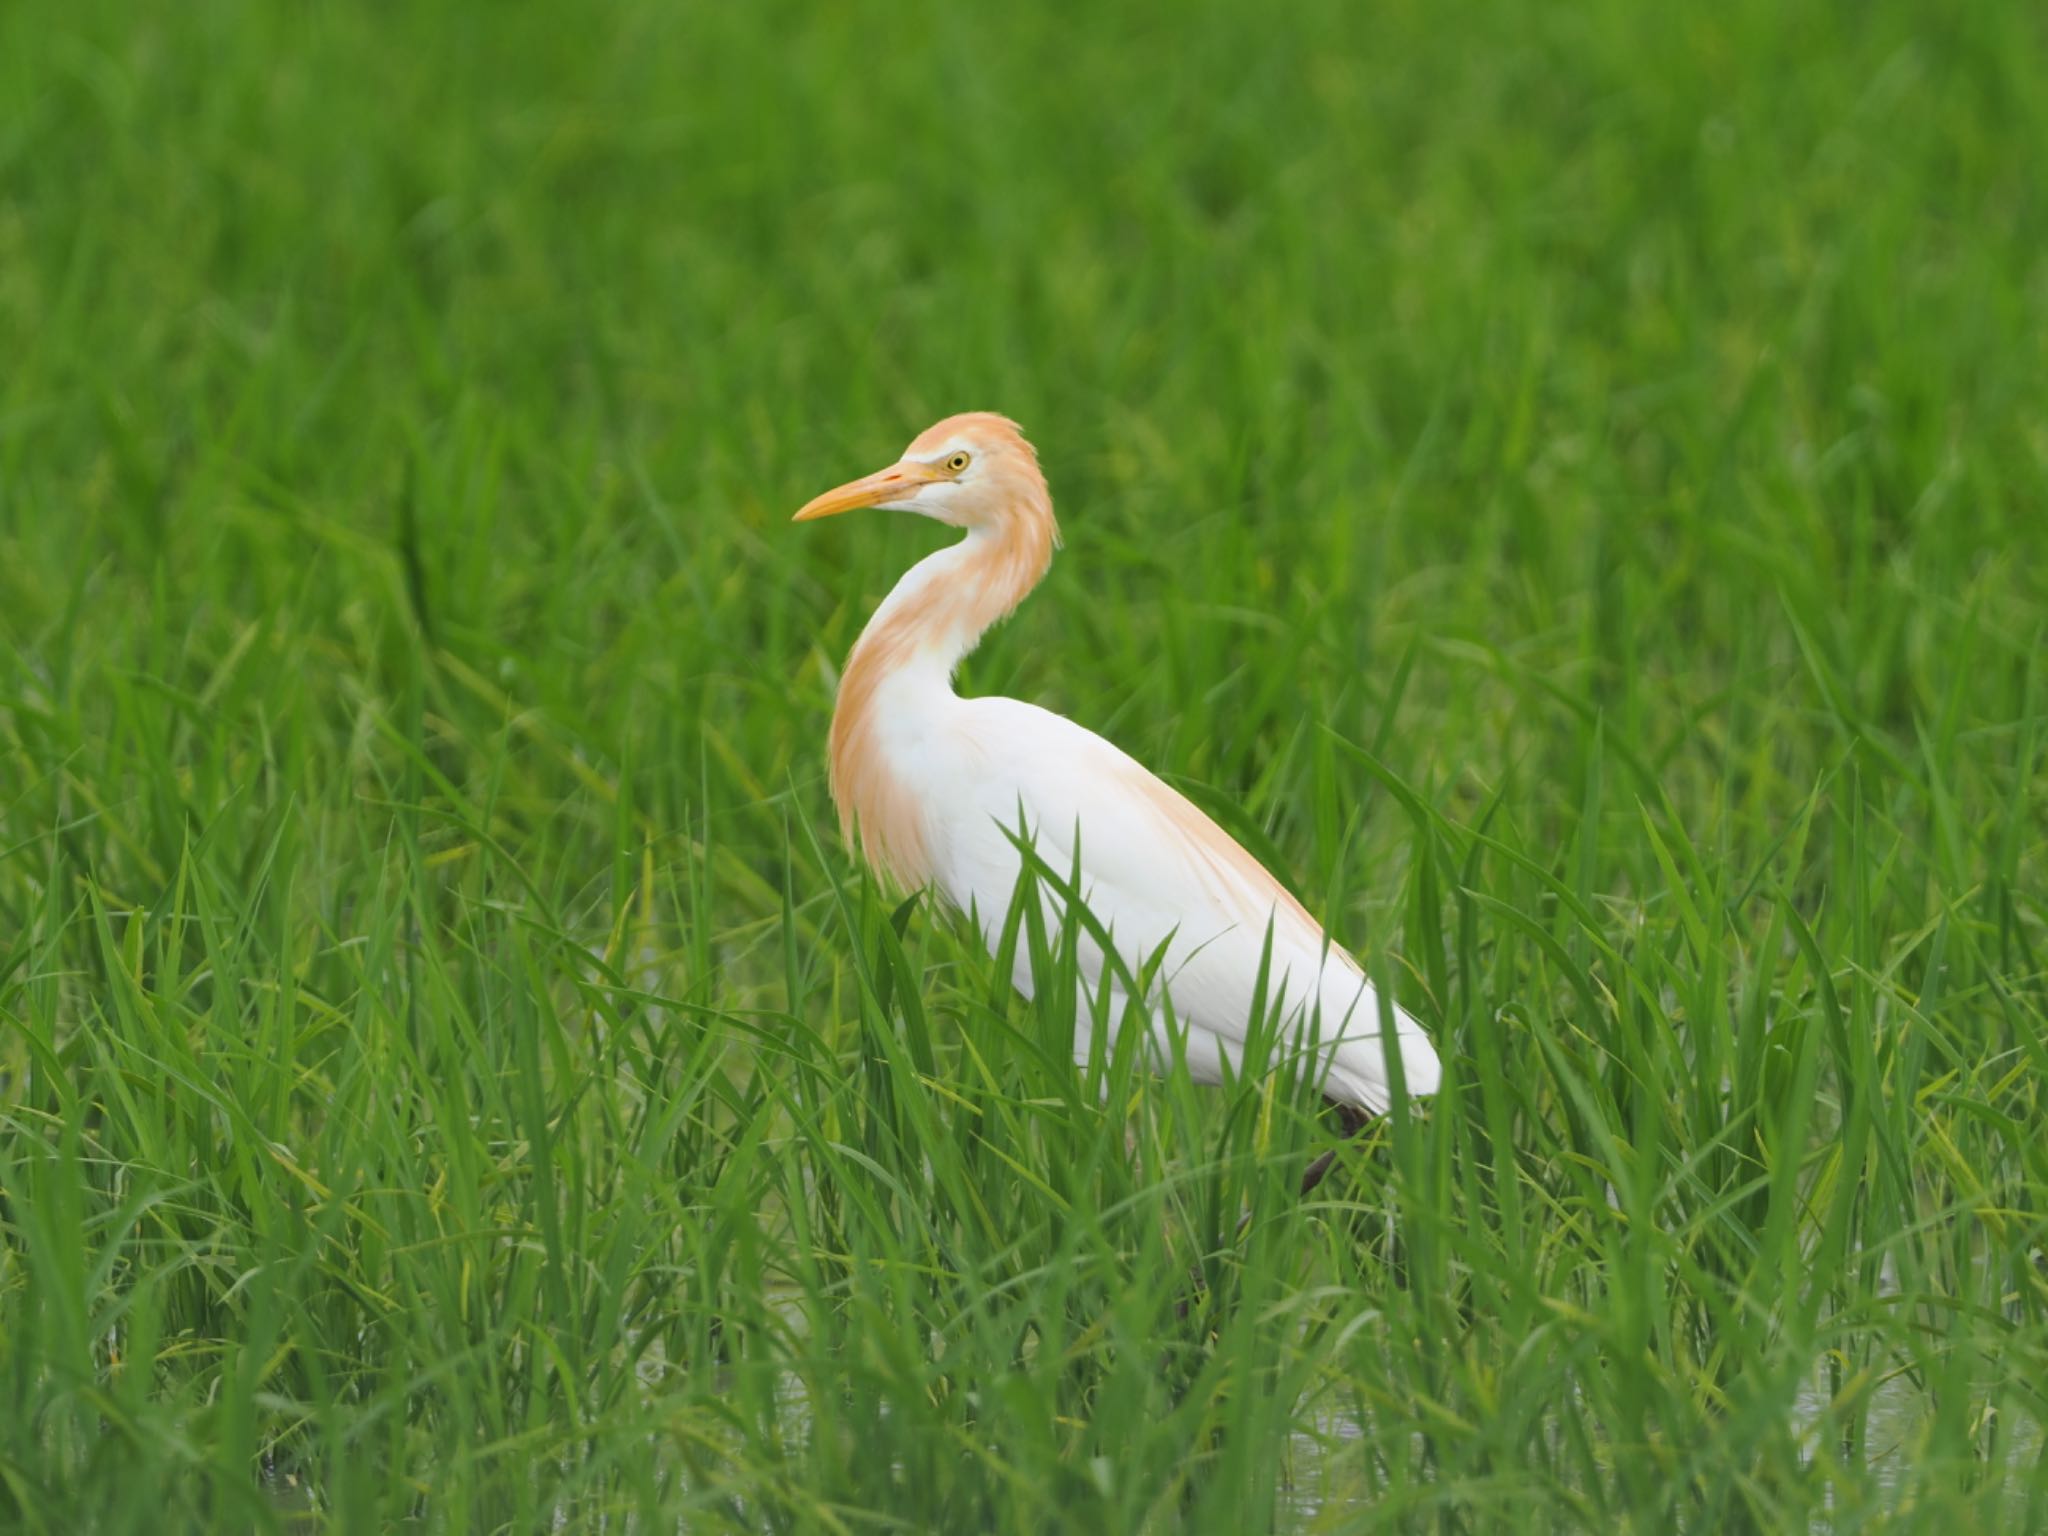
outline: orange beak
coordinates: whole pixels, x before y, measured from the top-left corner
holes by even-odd
[[[794,514],[793,522],[806,522],[908,498],[921,486],[950,478],[932,466],[913,462],[902,462],[826,492],[812,499]]]

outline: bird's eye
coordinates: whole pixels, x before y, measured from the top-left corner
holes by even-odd
[[[971,461],[971,457],[966,451],[956,451],[945,460],[945,468],[956,475],[965,471]]]

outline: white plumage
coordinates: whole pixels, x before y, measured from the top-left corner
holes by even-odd
[[[1007,419],[977,412],[940,422],[915,439],[897,465],[817,497],[796,515],[804,521],[870,505],[912,511],[968,529],[965,539],[918,562],[877,610],[849,659],[831,727],[833,797],[870,862],[908,888],[931,884],[960,909],[973,912],[993,949],[1023,861],[1014,839],[1021,819],[1037,857],[1063,879],[1073,865],[1078,834],[1083,899],[1133,976],[1164,946],[1153,985],[1169,994],[1195,1080],[1217,1082],[1245,1042],[1271,929],[1266,1001],[1281,1006],[1285,1041],[1317,1050],[1311,1068],[1330,1097],[1377,1114],[1392,1094],[1384,1030],[1391,1026],[1408,1094],[1436,1092],[1440,1064],[1419,1022],[1387,1001],[1388,1013],[1352,957],[1334,944],[1287,890],[1205,814],[1103,738],[1053,713],[1009,698],[960,698],[951,673],[988,626],[1007,614],[1044,574],[1058,534],[1032,448]],[[1123,1015],[1122,991],[1094,941],[1084,939],[1080,963],[1086,993],[1112,988],[1111,1021]],[[1163,1048],[1163,1011],[1155,991],[1147,1011]],[[1032,976],[1020,954],[1015,983],[1029,993]]]

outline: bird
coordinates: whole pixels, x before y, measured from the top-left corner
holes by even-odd
[[[1378,990],[1284,884],[1198,807],[1105,738],[1054,712],[1007,696],[961,696],[953,685],[959,663],[1045,578],[1061,536],[1036,450],[1011,418],[979,411],[948,416],[916,436],[893,464],[813,497],[793,515],[802,524],[866,508],[912,513],[963,530],[964,536],[920,560],[899,579],[862,631],[840,674],[828,739],[828,784],[846,840],[884,881],[908,892],[931,888],[975,923],[994,954],[1030,848],[1042,873],[1079,874],[1078,895],[1097,927],[1080,935],[1082,1003],[1106,990],[1110,1029],[1126,1019],[1132,983],[1144,976],[1149,991],[1136,1001],[1162,1060],[1179,1039],[1192,1080],[1213,1085],[1239,1073],[1259,1002],[1352,1132],[1387,1111],[1397,1089],[1417,1098],[1437,1092],[1442,1069],[1423,1024]],[[1017,956],[1012,981],[1029,998],[1034,983],[1027,954]],[[1081,1007],[1073,1054],[1088,1061],[1091,1028]]]

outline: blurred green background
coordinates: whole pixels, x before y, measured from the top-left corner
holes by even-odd
[[[2048,618],[2048,14],[2032,4],[1170,4],[1013,6],[113,4],[17,0],[0,19],[0,1509],[23,1530],[2039,1529],[2048,1348],[2043,620]],[[1298,1095],[1075,1080],[974,942],[927,904],[892,926],[831,830],[821,755],[837,666],[868,612],[935,531],[886,515],[791,530],[793,507],[965,408],[1015,415],[1041,448],[1068,543],[1046,586],[969,664],[962,686],[1035,698],[1101,730],[1224,816],[1428,1022],[1454,1065],[1443,1099],[1358,1149],[1310,1211],[1280,1198],[1319,1132]],[[1190,1263],[1212,1283],[1190,1319],[1173,1308]]]

